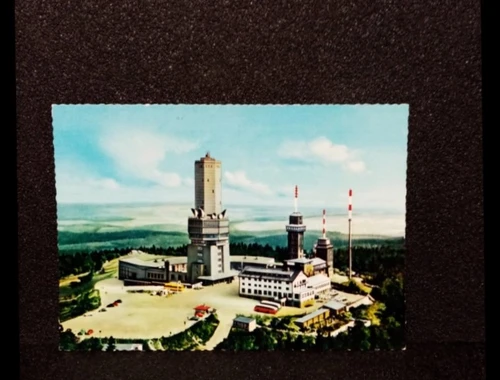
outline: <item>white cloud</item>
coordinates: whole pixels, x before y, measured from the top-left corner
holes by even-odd
[[[177,138],[156,132],[141,130],[117,129],[113,129],[100,137],[100,145],[103,150],[114,162],[117,167],[123,172],[136,178],[141,179],[148,180],[165,187],[177,187],[184,183],[182,179],[177,173],[164,171],[159,167],[165,159],[168,153],[176,153],[176,154],[188,152],[196,148],[197,142]]]
[[[227,170],[224,174],[225,181],[228,186],[234,189],[257,194],[262,195],[273,195],[273,191],[269,187],[268,185],[259,182],[253,181],[249,179],[244,171],[228,172]]]
[[[287,158],[297,159],[302,161],[311,162],[319,161],[326,165],[329,164],[342,164],[345,169],[354,172],[363,172],[366,168],[365,163],[358,158],[356,152],[344,145],[335,144],[325,137],[320,137],[309,142],[301,141],[285,141],[278,149],[278,155]]]
[[[345,164],[346,168],[350,171],[358,173],[359,172],[363,172],[366,170],[366,166],[364,162],[362,161],[350,161]]]

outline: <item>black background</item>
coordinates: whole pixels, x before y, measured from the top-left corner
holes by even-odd
[[[210,378],[395,379],[480,379],[485,377],[484,275],[481,68],[481,5],[479,1],[252,1],[163,1],[103,0],[99,1],[25,0],[16,3],[16,51],[19,280],[21,379],[89,379]],[[266,353],[58,353],[57,313],[58,309],[57,235],[51,104],[99,103],[130,104],[140,103],[307,104],[409,103],[410,107],[407,176],[407,265],[405,281],[407,316],[407,350],[398,352]]]

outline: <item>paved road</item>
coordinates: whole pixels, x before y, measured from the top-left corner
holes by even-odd
[[[204,346],[200,347],[201,350],[212,350],[228,336],[232,326],[234,316],[230,316],[226,314],[218,315],[219,321],[219,325],[210,339],[206,342]]]

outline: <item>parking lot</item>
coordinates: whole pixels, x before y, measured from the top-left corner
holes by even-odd
[[[238,282],[236,281],[231,284],[220,284],[203,288],[199,290],[187,289],[180,293],[168,296],[157,296],[146,293],[131,293],[127,291],[137,287],[124,287],[121,281],[114,279],[107,279],[96,284],[96,289],[100,290],[102,305],[99,309],[63,323],[64,329],[70,328],[76,333],[82,330],[93,330],[92,336],[112,336],[116,338],[156,338],[178,333],[195,322],[187,319],[194,315],[194,307],[200,304],[205,304],[216,309],[220,319],[226,323],[238,314],[251,314],[258,301],[244,298],[238,296]],[[117,300],[123,301],[115,307],[105,307]],[[162,287],[149,287],[141,287],[147,290],[162,289]],[[98,311],[104,307],[105,312]]]

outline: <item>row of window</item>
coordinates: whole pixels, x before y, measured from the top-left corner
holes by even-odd
[[[260,287],[272,289],[281,289],[281,287],[279,286],[275,286],[269,285],[255,284],[254,287]],[[248,284],[242,283],[242,286],[248,285],[246,286],[252,286],[252,284]],[[290,287],[288,286],[284,289],[286,289],[286,291],[290,291]]]
[[[152,273],[148,272],[147,274],[147,278],[152,279],[164,279],[164,275],[160,273]]]
[[[120,267],[119,272],[120,277],[123,278],[128,278],[132,277],[132,273],[134,273],[134,274],[136,273],[127,268]]]
[[[291,293],[287,294],[287,293],[276,292],[264,290],[254,290],[250,289],[246,290],[245,288],[241,288],[241,293],[259,295],[264,295],[278,297],[280,298],[285,297],[292,298],[292,294]]]
[[[248,281],[257,281],[267,283],[273,283],[278,284],[283,282],[285,281],[279,280],[273,280],[263,279],[261,280],[257,278],[247,278]],[[242,279],[242,281],[243,283],[245,279]]]

